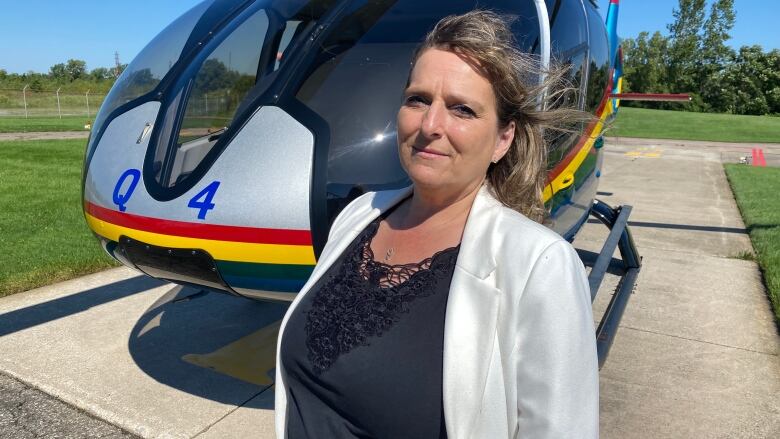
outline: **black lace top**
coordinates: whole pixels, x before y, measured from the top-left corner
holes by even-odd
[[[374,261],[370,245],[381,221],[379,217],[363,231],[304,297],[288,320],[280,353],[289,392],[287,426],[288,438],[446,438],[442,404],[442,374],[444,321],[448,292],[459,247],[444,250],[419,263],[393,266]]]

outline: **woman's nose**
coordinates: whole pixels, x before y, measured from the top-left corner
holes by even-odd
[[[444,118],[447,114],[441,106],[434,102],[428,108],[422,120],[421,133],[427,138],[440,138],[443,134]]]

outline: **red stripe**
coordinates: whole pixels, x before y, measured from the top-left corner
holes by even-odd
[[[625,100],[644,101],[658,101],[689,102],[691,99],[690,95],[686,94],[670,94],[648,93],[618,93],[614,94],[610,94],[610,98]]]
[[[301,245],[312,245],[311,232],[306,230],[273,229],[194,223],[161,219],[119,212],[85,202],[85,210],[91,215],[101,220],[117,225],[143,231],[167,235],[201,239],[237,242],[265,244]]]
[[[759,148],[758,150],[759,162],[759,166],[764,167],[766,166],[766,163],[764,155],[763,149]]]
[[[557,176],[561,174],[576,156],[583,147],[592,134],[598,121],[592,121],[587,127],[584,133],[576,145],[553,169],[548,172],[546,184],[550,184]],[[610,78],[604,92],[604,94],[595,114],[600,117],[610,99],[610,91],[613,85],[614,68],[610,72]]]
[[[751,159],[752,157],[751,164],[753,166],[758,166],[757,148],[752,148],[751,151]]]

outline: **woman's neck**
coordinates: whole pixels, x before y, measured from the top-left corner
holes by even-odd
[[[403,217],[403,228],[415,227],[424,224],[434,226],[460,222],[464,224],[474,200],[482,184],[481,183],[461,193],[446,193],[415,187],[413,194]]]

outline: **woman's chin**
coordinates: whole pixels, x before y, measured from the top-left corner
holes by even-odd
[[[421,188],[434,188],[446,185],[447,180],[440,170],[424,166],[413,166],[412,168],[407,170],[408,175],[416,187]]]

